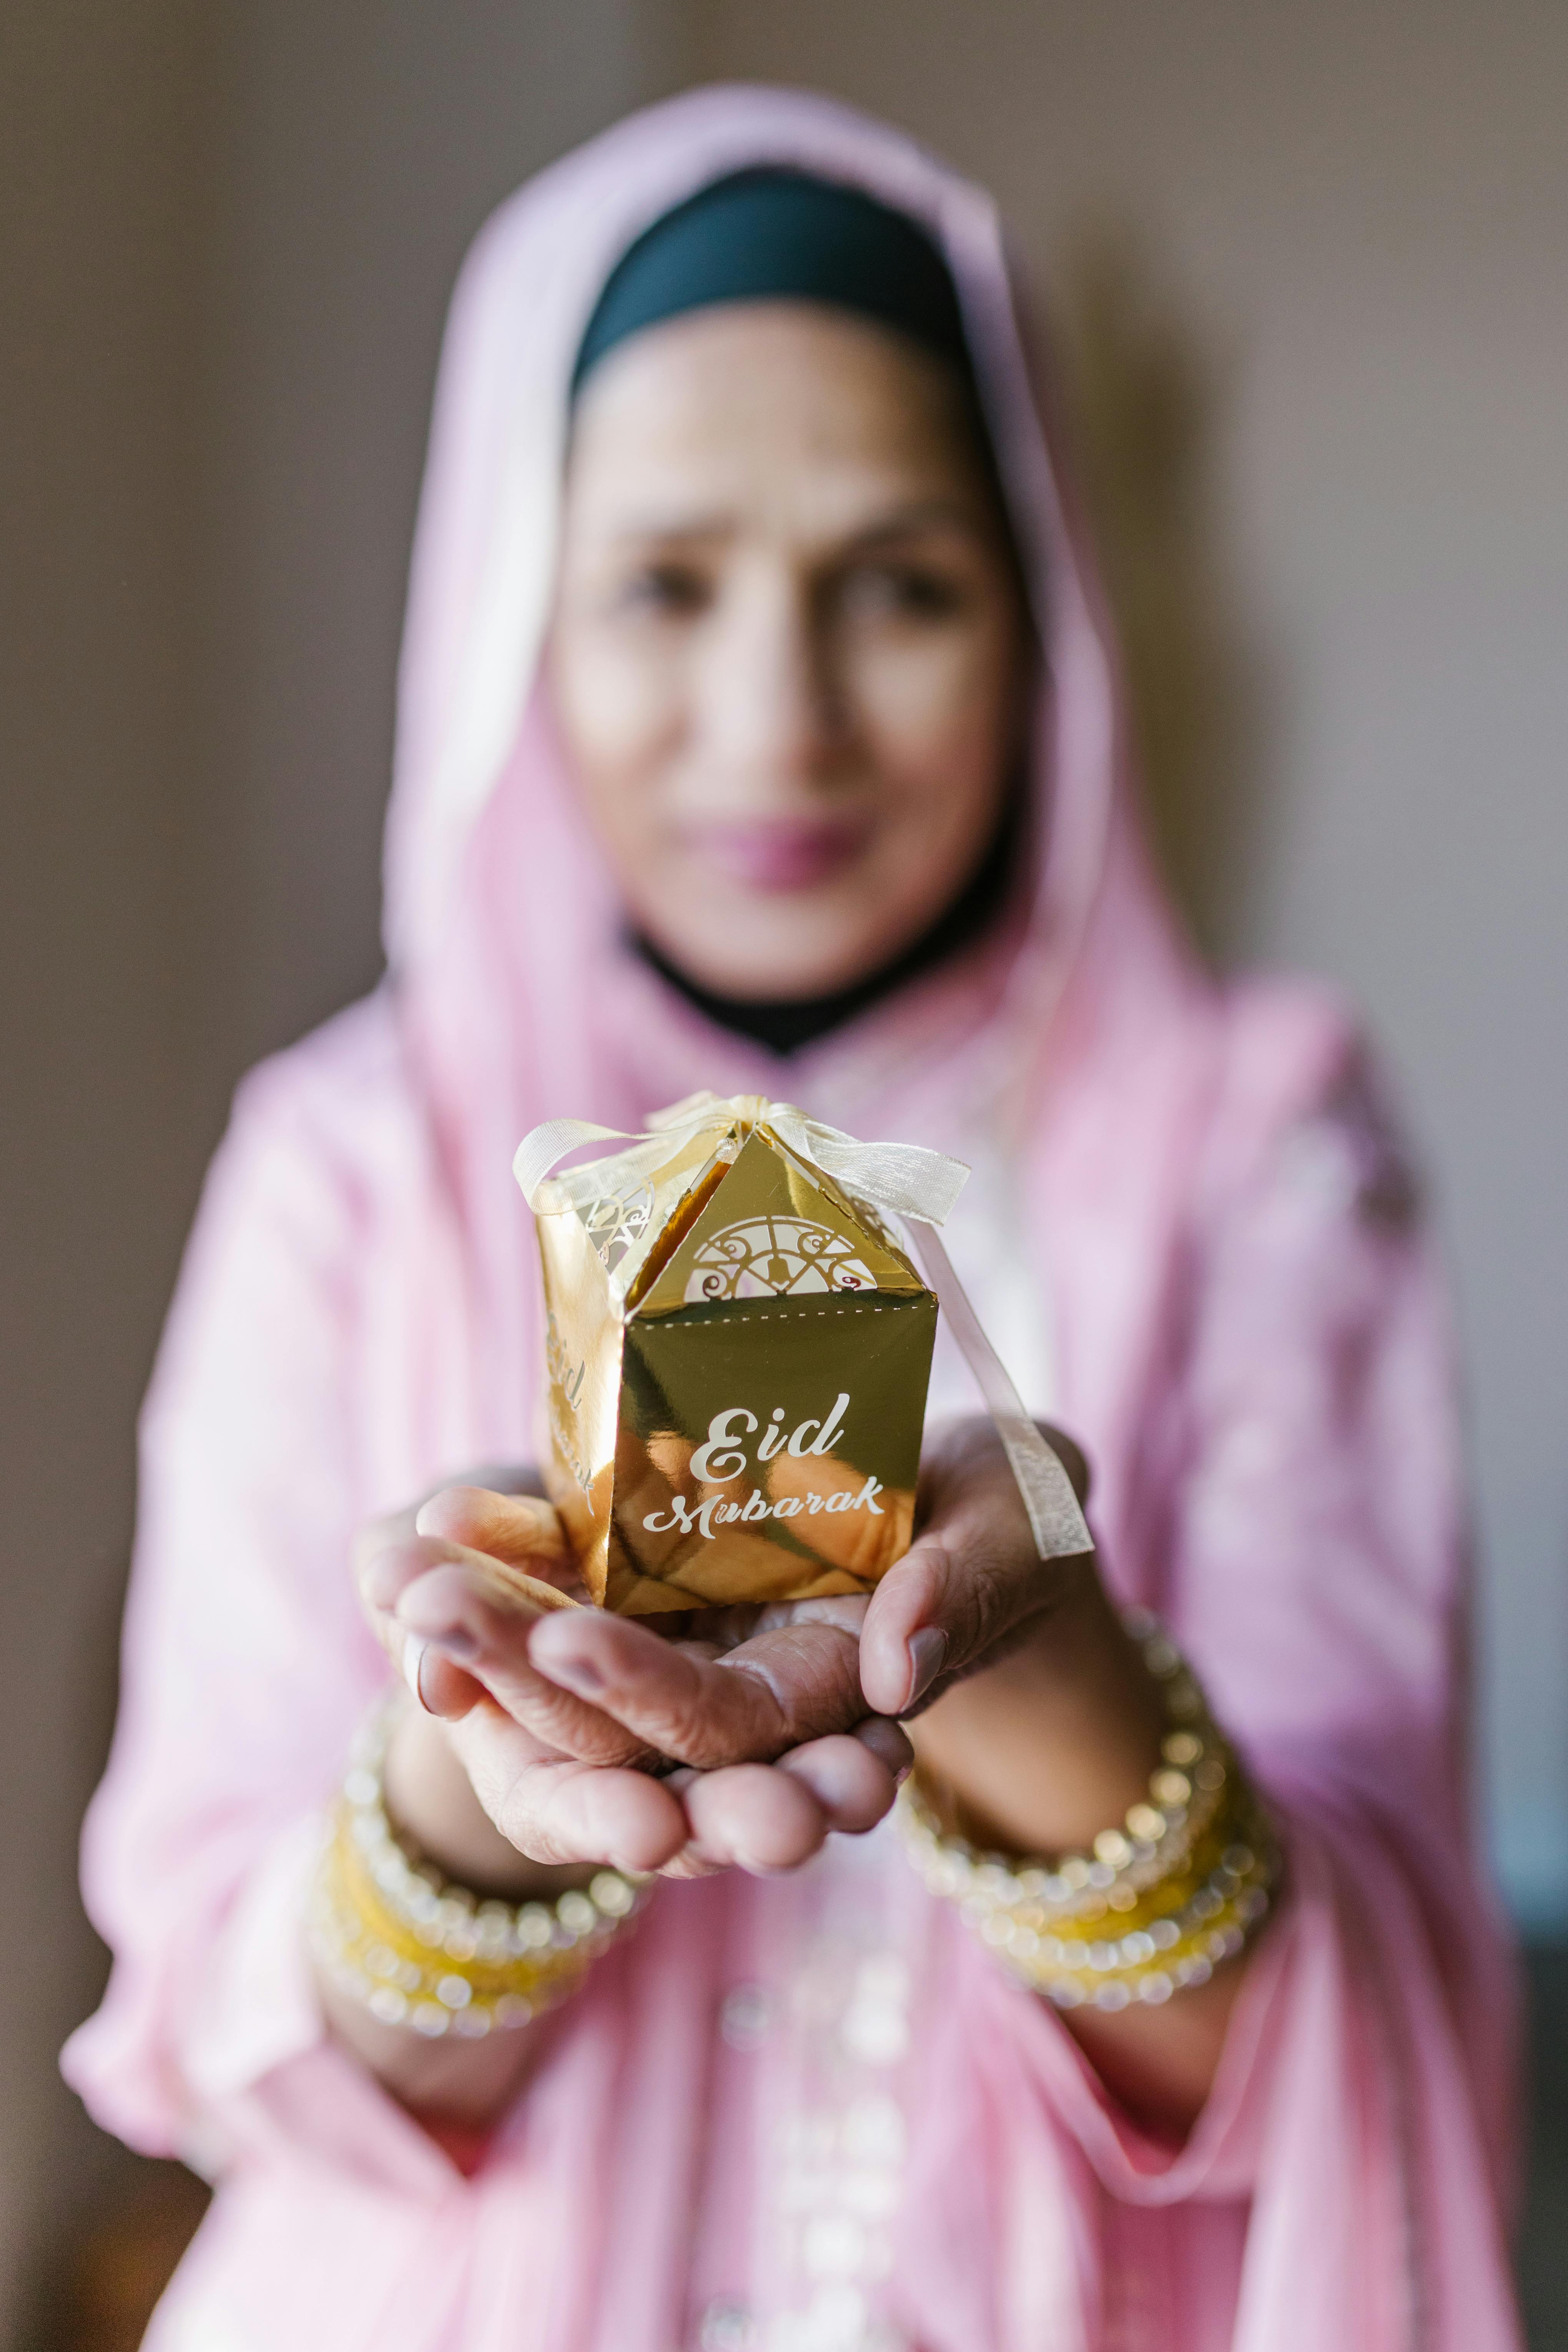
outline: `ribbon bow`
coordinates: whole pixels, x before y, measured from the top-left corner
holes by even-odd
[[[763,1127],[797,1156],[886,1217],[912,1222],[916,1230],[909,1236],[999,1433],[1042,1559],[1086,1553],[1094,1546],[1063,1465],[1026,1412],[1015,1384],[984,1330],[937,1231],[951,1213],[971,1171],[966,1163],[921,1146],[859,1140],[784,1103],[753,1095],[722,1099],[706,1089],[651,1116],[647,1129],[637,1135],[569,1118],[548,1121],[531,1130],[520,1146],[513,1163],[516,1180],[535,1213],[549,1213],[554,1205],[545,1189],[550,1171],[564,1155],[590,1142],[616,1140],[633,1147],[599,1163],[607,1186],[642,1176],[705,1129],[740,1125],[744,1132]]]

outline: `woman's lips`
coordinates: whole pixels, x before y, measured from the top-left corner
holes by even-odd
[[[702,824],[686,828],[686,846],[731,881],[760,892],[784,892],[806,889],[826,881],[860,853],[870,830],[865,820],[778,820]]]

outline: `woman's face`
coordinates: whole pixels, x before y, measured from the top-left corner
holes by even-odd
[[[1021,732],[1028,669],[1026,625],[1001,524],[946,370],[904,340],[824,307],[784,302],[714,308],[673,320],[634,337],[600,362],[579,401],[565,488],[563,545],[547,668],[558,725],[587,809],[634,921],[662,954],[700,985],[745,1001],[811,998],[863,979],[917,939],[966,881],[994,835]]]

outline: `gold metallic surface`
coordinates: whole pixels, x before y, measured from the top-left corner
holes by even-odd
[[[866,1591],[909,1546],[937,1302],[878,1216],[742,1115],[720,1122],[649,1170],[646,1151],[617,1193],[616,1160],[569,1171],[537,1218],[547,1309],[549,1483],[594,1600],[623,1614]]]

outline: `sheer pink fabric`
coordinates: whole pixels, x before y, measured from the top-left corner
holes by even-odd
[[[1510,1978],[1469,1849],[1463,1769],[1464,1531],[1445,1316],[1427,1246],[1348,1023],[1321,994],[1281,985],[1218,992],[1187,957],[1149,874],[1129,800],[1121,698],[1089,569],[1045,442],[991,204],[890,131],[829,104],[777,91],[709,90],[635,118],[536,181],[489,223],[467,266],[451,315],[414,563],[388,855],[389,984],[247,1081],[209,1181],[144,1419],[143,1506],[117,1743],[85,1840],[88,1902],[117,1957],[106,2004],[68,2047],[66,2072],[109,2128],[221,2172],[216,2205],[153,2328],[157,2351],[670,2352],[686,2346],[910,2352],[1497,2351],[1516,2342],[1500,2210],[1507,2152]],[[316,1822],[384,1669],[353,1602],[345,1559],[357,1523],[474,1463],[528,1455],[536,1340],[531,1238],[508,1163],[531,1123],[566,1111],[622,1127],[698,1085],[783,1093],[857,1132],[930,1142],[979,1161],[968,1242],[1000,1264],[984,1311],[1031,1297],[1056,1411],[1094,1458],[1097,1526],[1115,1587],[1163,1611],[1282,1816],[1292,1887],[1238,2004],[1215,2092],[1184,2148],[1153,2146],[1110,2103],[1051,2011],[1006,1979],[878,1832],[786,1881],[668,1886],[574,2003],[540,2029],[531,2083],[469,2179],[321,2032],[299,1922]],[[637,228],[705,178],[759,159],[795,163],[871,187],[931,224],[952,257],[1044,624],[1037,869],[1026,909],[1005,937],[784,1067],[706,1025],[617,947],[615,907],[563,784],[533,678],[549,592],[566,372],[603,273]]]

